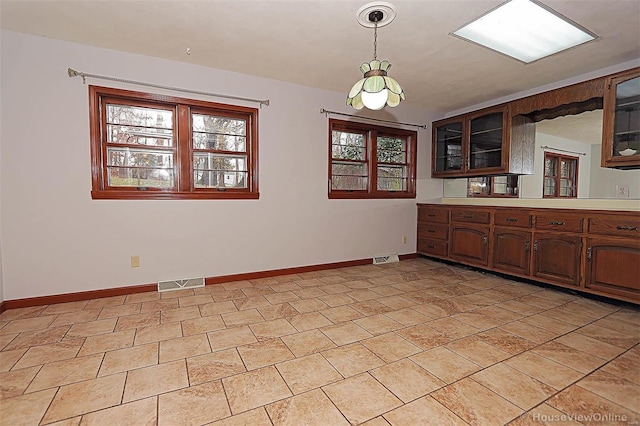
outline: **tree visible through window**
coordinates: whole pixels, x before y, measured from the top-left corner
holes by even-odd
[[[90,86],[90,114],[93,174],[92,198],[258,198],[257,161],[257,109],[112,89]]]
[[[329,198],[415,198],[415,168],[417,132],[330,119],[329,123],[330,131],[330,141]]]
[[[578,158],[549,152],[545,152],[544,163],[543,197],[548,198],[577,198],[578,183],[577,181],[578,171]]]

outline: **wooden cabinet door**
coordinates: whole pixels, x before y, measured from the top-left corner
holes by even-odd
[[[454,224],[451,229],[450,238],[450,242],[449,257],[461,261],[486,266],[488,265],[488,243],[489,227],[479,227],[469,226],[462,224]]]
[[[534,244],[534,265],[533,276],[561,284],[579,285],[580,279],[581,241],[581,237],[571,235],[548,233],[536,233]]]
[[[438,121],[433,123],[432,142],[432,177],[439,177],[457,175],[463,175],[466,164],[466,158],[467,142],[465,136],[466,123],[463,116],[460,116]]]
[[[640,301],[640,241],[632,239],[624,240],[601,238],[587,238],[586,265],[586,287],[594,290],[601,291],[615,295],[622,295]]]
[[[493,250],[492,263],[493,269],[508,273],[515,273],[521,275],[529,275],[530,271],[531,243],[532,236],[531,232],[518,231],[496,227],[493,234]]]
[[[637,88],[640,84],[640,68],[635,68],[606,78],[603,111],[603,139],[601,157],[601,167],[624,168],[640,168],[640,97],[637,93]]]

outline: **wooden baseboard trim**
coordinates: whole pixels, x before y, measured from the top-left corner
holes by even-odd
[[[0,302],[0,313],[4,312],[5,310],[54,304],[125,295],[153,291],[157,291],[157,284],[145,284],[140,285],[71,293],[20,299],[8,300]],[[266,278],[277,276],[356,266],[364,265],[372,263],[372,258],[347,261],[280,269],[205,278],[205,284],[210,285],[228,282]],[[400,260],[405,260],[419,257],[418,253],[399,255]]]
[[[140,285],[114,288],[80,292],[62,294],[10,300],[5,301],[6,309],[13,309],[62,303],[79,301],[100,298],[119,296],[152,291],[157,291],[157,284],[147,284],[145,285]]]

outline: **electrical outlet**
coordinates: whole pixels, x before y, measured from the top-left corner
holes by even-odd
[[[629,198],[629,185],[616,185],[616,197],[619,198]]]
[[[131,256],[130,261],[132,269],[133,268],[141,267],[140,266],[140,257],[138,256]]]
[[[407,243],[407,237],[408,236],[404,235],[402,237],[402,243],[405,244]]]

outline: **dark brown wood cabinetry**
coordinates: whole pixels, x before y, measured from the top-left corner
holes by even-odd
[[[610,76],[605,79],[605,86],[603,110],[603,139],[601,157],[601,167],[624,168],[635,168],[640,167],[640,68],[635,68],[629,71]]]
[[[525,116],[510,114],[508,103],[498,106],[443,120],[433,123],[432,148],[432,177],[450,177],[477,176],[501,174],[533,174],[533,165],[535,130],[532,120]]]
[[[418,204],[418,237],[417,252],[423,255],[457,262],[515,276],[640,304],[640,212],[599,211],[585,210],[473,206],[426,204]]]

